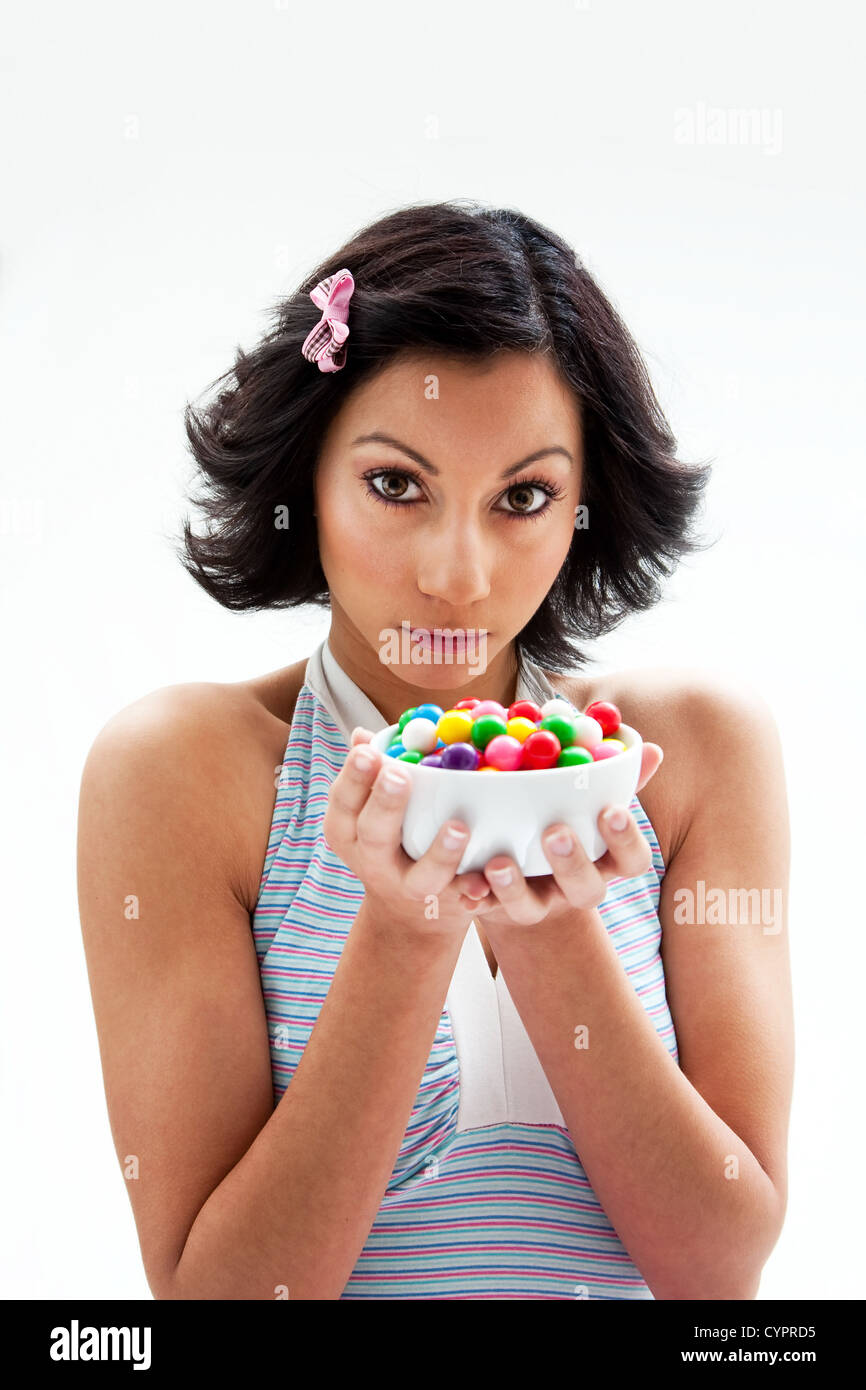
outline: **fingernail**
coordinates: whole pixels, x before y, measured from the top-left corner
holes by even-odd
[[[552,836],[547,842],[553,853],[560,855],[565,855],[569,853],[572,846],[571,841],[568,836],[561,832]]]
[[[384,774],[384,782],[385,790],[392,794],[400,792],[406,784],[406,777],[396,772],[389,771]]]
[[[450,850],[455,849],[464,844],[468,838],[467,832],[448,825],[443,836],[443,843],[445,848]]]
[[[374,754],[366,748],[361,747],[354,750],[353,755],[353,760],[355,764],[360,770],[365,771],[369,770],[374,764],[376,760]]]
[[[612,830],[621,831],[625,829],[628,823],[628,813],[624,808],[616,807],[606,813],[605,818],[607,823]]]
[[[496,869],[488,870],[488,874],[495,884],[499,886],[508,886],[512,881],[513,876],[512,871],[508,868],[503,869]]]

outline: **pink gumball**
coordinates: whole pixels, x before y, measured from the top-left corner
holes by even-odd
[[[507,734],[495,736],[486,746],[484,750],[485,763],[490,766],[503,771],[510,771],[517,770],[521,767],[523,754],[523,744],[517,739]]]
[[[508,711],[500,703],[493,700],[483,700],[471,710],[473,721],[484,715],[493,715],[501,719],[507,725],[508,717]]]
[[[621,750],[611,744],[607,744],[601,741],[597,745],[589,749],[594,762],[599,761],[618,756]]]

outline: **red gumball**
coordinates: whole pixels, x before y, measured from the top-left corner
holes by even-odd
[[[466,698],[456,703],[453,707],[455,709],[465,709],[470,710],[477,706],[480,702],[480,700],[476,698]]]
[[[543,716],[539,707],[529,700],[521,700],[513,703],[508,709],[508,720],[517,717],[525,717],[537,724],[541,722]]]
[[[605,737],[612,736],[621,725],[621,716],[618,708],[614,703],[603,701],[597,701],[590,704],[584,712],[588,716],[594,718],[601,726]]]
[[[562,750],[559,739],[550,730],[538,730],[527,737],[522,746],[523,750],[522,768],[533,770],[545,769],[553,766],[558,758]]]

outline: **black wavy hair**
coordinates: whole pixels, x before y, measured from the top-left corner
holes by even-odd
[[[187,401],[183,421],[203,491],[189,500],[205,514],[205,534],[196,535],[185,517],[180,562],[209,595],[231,610],[250,610],[330,603],[315,530],[313,481],[321,440],[348,394],[405,350],[425,349],[468,360],[489,359],[497,350],[548,354],[577,397],[585,444],[580,502],[588,507],[588,526],[576,530],[567,556],[546,598],[514,640],[518,660],[527,655],[548,670],[566,673],[589,660],[573,639],[595,639],[659,600],[663,583],[685,554],[705,548],[689,531],[710,473],[711,462],[684,467],[637,346],[618,314],[564,239],[519,211],[459,200],[403,207],[366,226],[312,271],[296,291],[270,309],[273,326],[249,353],[237,347],[235,364],[211,384],[223,387],[213,401],[198,412]],[[346,366],[327,374],[302,356],[301,345],[321,315],[308,294],[317,283],[345,266],[354,276]],[[289,529],[275,527],[275,511],[289,508]]]

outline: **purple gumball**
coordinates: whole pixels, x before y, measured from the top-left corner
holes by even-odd
[[[481,755],[474,745],[464,742],[455,742],[445,747],[441,754],[441,765],[442,769],[473,771],[477,770]]]

